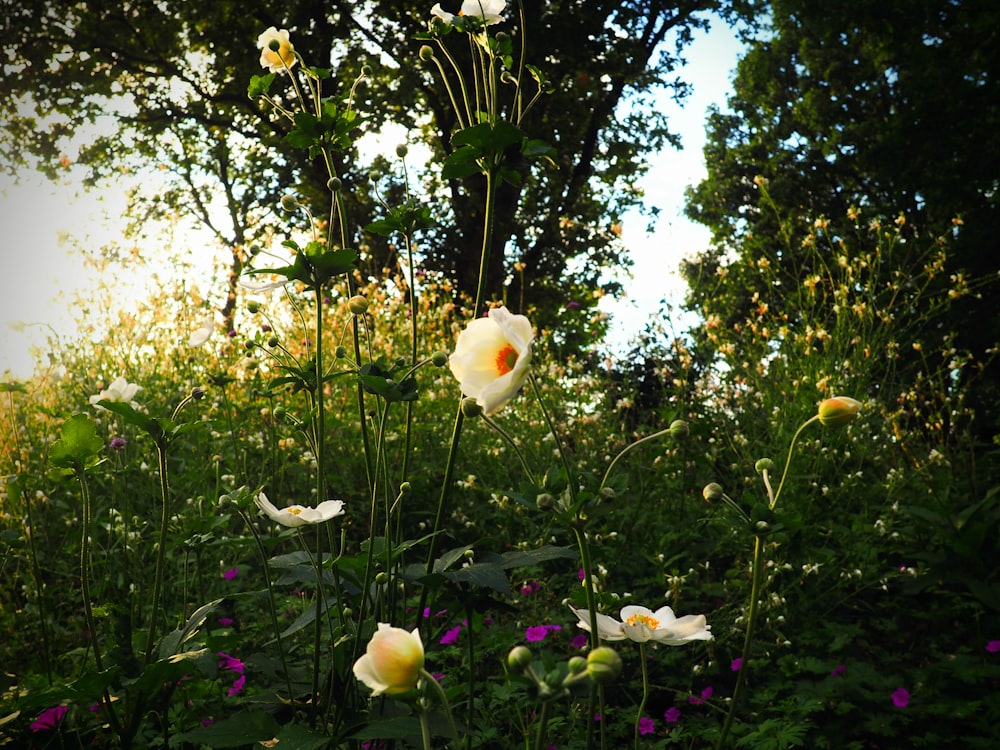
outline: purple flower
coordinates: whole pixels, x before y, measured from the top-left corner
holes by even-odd
[[[43,710],[35,721],[30,725],[30,729],[34,732],[43,731],[53,729],[59,724],[68,710],[66,706],[60,705]]]
[[[1000,651],[1000,640],[990,640],[986,645],[985,650],[991,653],[995,653]]]
[[[223,627],[227,627],[233,624],[233,619],[228,617],[219,617],[218,620],[218,624]]]
[[[641,717],[639,720],[639,735],[646,735],[655,732],[655,722],[651,719],[647,717]]]
[[[232,568],[224,571],[222,577],[226,580],[232,580],[238,576],[239,572],[239,568]]]
[[[127,441],[124,437],[116,436],[110,440],[109,444],[109,448],[114,451],[119,452],[123,451],[127,445]]]
[[[583,581],[585,578],[585,572],[583,568],[578,569],[578,580]]]
[[[529,596],[541,589],[541,584],[532,580],[531,582],[527,582],[521,587],[520,592],[522,596]]]
[[[570,646],[575,649],[582,649],[587,647],[588,643],[588,637],[584,632],[573,637],[570,642]]]
[[[902,709],[908,705],[910,698],[909,692],[905,688],[900,687],[892,693],[892,701],[895,706]]]
[[[461,628],[461,626],[456,626],[446,631],[439,641],[440,645],[451,645],[457,643]]]
[[[223,652],[218,652],[217,655],[219,657],[218,666],[219,670],[228,670],[237,672],[243,674],[245,670],[245,664],[239,659]]]
[[[701,705],[711,698],[714,692],[712,686],[706,686],[701,692],[700,697],[698,696],[691,695],[688,700],[690,705]]]
[[[731,671],[738,672],[742,667],[743,661],[742,657],[738,657],[732,660],[731,667]]]
[[[548,628],[542,624],[538,626],[532,626],[527,628],[525,632],[525,639],[529,642],[538,642],[544,640],[548,633]]]
[[[246,675],[241,673],[237,679],[232,683],[232,687],[227,691],[227,695],[231,697],[242,691],[245,685]]]
[[[839,677],[844,675],[846,671],[846,664],[840,664],[831,671],[831,676]]]
[[[681,713],[680,709],[673,705],[664,712],[664,720],[668,723],[675,723],[680,720]]]

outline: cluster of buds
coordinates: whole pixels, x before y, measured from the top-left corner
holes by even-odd
[[[615,650],[606,646],[595,648],[586,657],[574,656],[567,661],[548,667],[541,661],[535,659],[531,649],[519,644],[510,651],[507,658],[507,665],[512,679],[528,685],[533,695],[542,703],[570,695],[574,691],[589,687],[591,682],[601,685],[611,685],[619,678],[623,667],[621,659]]]

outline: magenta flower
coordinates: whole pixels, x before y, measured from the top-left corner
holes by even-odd
[[[714,692],[712,686],[706,686],[701,692],[700,697],[693,695],[689,696],[689,704],[694,705],[701,705],[711,698]]]
[[[38,717],[30,726],[31,731],[36,732],[54,729],[61,722],[68,709],[65,705],[60,705],[43,710]]]
[[[110,440],[109,444],[109,448],[114,451],[119,452],[125,449],[128,441],[124,438],[119,436],[115,436]]]
[[[573,637],[570,642],[570,646],[575,649],[581,649],[586,648],[589,642],[588,637],[584,632]]]
[[[541,589],[541,584],[535,581],[526,582],[521,588],[520,592],[522,596],[529,596],[534,593]]]
[[[218,668],[221,670],[228,670],[243,673],[245,669],[245,666],[243,662],[237,658],[223,652],[218,652],[217,655],[219,657]]]
[[[231,697],[242,691],[245,685],[246,678],[245,674],[240,674],[238,678],[232,683],[232,687],[227,690],[227,696]]]
[[[675,723],[680,720],[681,713],[680,709],[673,705],[664,712],[664,720],[668,723]]]
[[[1000,640],[990,640],[986,645],[985,650],[991,653],[995,653],[1000,651]]]
[[[440,645],[451,645],[457,643],[460,634],[461,626],[456,626],[446,631],[439,641]]]
[[[905,688],[900,687],[892,693],[892,701],[895,706],[902,709],[908,705],[910,698],[909,692]]]
[[[527,628],[525,632],[525,639],[529,642],[538,642],[544,640],[548,633],[548,628],[542,624],[538,626],[532,626]]]
[[[655,732],[655,722],[651,718],[645,717],[641,717],[639,720],[639,735],[646,735]]]
[[[233,619],[228,617],[220,617],[217,621],[219,625],[223,627],[227,627],[233,624]]]
[[[731,671],[738,672],[742,667],[743,661],[742,657],[738,657],[732,660],[731,667]]]
[[[839,677],[844,675],[846,671],[846,664],[840,664],[831,671],[831,676]]]
[[[223,572],[223,578],[226,580],[232,580],[238,576],[239,572],[239,568],[231,568]]]

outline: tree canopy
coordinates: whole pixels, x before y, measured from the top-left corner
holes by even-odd
[[[418,59],[419,39],[430,21],[430,3],[392,0],[365,3],[294,0],[285,3],[130,0],[122,3],[59,1],[13,7],[6,20],[8,44],[0,88],[4,166],[9,172],[31,167],[55,176],[71,162],[80,165],[93,185],[124,171],[154,170],[162,187],[135,194],[130,217],[138,229],[147,217],[180,211],[211,228],[233,255],[234,272],[246,259],[247,247],[287,225],[276,209],[281,194],[293,190],[305,201],[319,200],[328,178],[324,167],[292,157],[285,123],[270,117],[247,94],[247,81],[260,70],[255,40],[269,25],[290,30],[297,51],[312,65],[332,67],[328,85],[347,92],[363,76],[353,95],[367,132],[377,132],[391,122],[401,125],[439,156],[450,154],[457,120],[434,67]],[[620,4],[597,0],[566,0],[550,3],[509,3],[501,31],[512,36],[515,56],[540,68],[551,89],[525,118],[524,130],[555,148],[554,160],[525,166],[520,184],[506,186],[499,196],[488,294],[517,309],[565,310],[565,301],[576,300],[578,330],[596,305],[595,290],[608,285],[606,269],[629,264],[614,227],[625,210],[643,204],[635,179],[646,170],[645,155],[674,141],[664,116],[649,102],[655,92],[683,96],[687,88],[677,72],[693,30],[707,26],[711,13],[732,13],[728,0],[634,0]],[[457,292],[472,295],[478,274],[483,180],[476,176],[446,180],[432,170],[423,174],[425,199],[442,221],[418,238],[423,264],[451,279]],[[357,224],[353,240],[366,249],[367,273],[376,275],[395,261],[391,239],[368,236],[359,229],[377,216],[367,165],[351,150],[340,153],[335,165]],[[456,44],[456,58],[469,53]]]
[[[855,236],[858,220],[900,227],[902,240],[913,245],[947,239],[951,258],[936,280],[938,294],[959,297],[944,320],[931,321],[921,334],[943,342],[954,331],[953,345],[983,358],[1000,337],[1000,324],[991,295],[963,294],[962,279],[995,278],[1000,250],[1000,207],[998,203],[1000,90],[1000,8],[982,0],[935,0],[917,5],[907,2],[808,2],[804,0],[774,0],[765,25],[756,31],[738,68],[728,112],[717,111],[709,117],[709,142],[705,149],[708,177],[689,191],[688,215],[712,229],[714,247],[686,266],[691,306],[732,326],[764,294],[780,306],[788,291],[817,271],[802,248],[818,220],[831,238]],[[911,271],[912,253],[900,253],[886,261],[871,283],[877,287]],[[992,382],[978,389],[985,414],[995,415],[996,374]],[[774,279],[746,271],[763,262],[770,264]]]

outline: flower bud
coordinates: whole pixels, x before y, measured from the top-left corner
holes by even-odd
[[[591,651],[586,658],[588,675],[598,684],[607,685],[614,683],[620,676],[623,666],[621,659],[616,651],[609,647],[603,646]]]
[[[418,629],[408,632],[399,628],[391,627],[385,623],[379,623],[378,628],[368,645],[365,654],[358,659],[353,668],[355,676],[373,690],[373,695],[387,694],[391,695],[406,692],[416,686],[424,665],[424,653]]]
[[[301,206],[295,195],[290,193],[286,193],[281,197],[280,202],[281,208],[287,212],[294,212]]]
[[[399,158],[403,158],[407,155],[408,151],[408,146],[405,144],[400,144],[396,146],[395,153]]]
[[[476,399],[471,397],[467,397],[462,399],[460,406],[463,416],[473,418],[481,416],[483,412],[483,409]]]
[[[399,493],[402,495],[408,495],[411,491],[412,487],[409,481],[405,481],[400,484],[399,489]]]
[[[267,343],[270,348],[273,348],[277,346],[279,342],[277,337],[273,336],[269,338]]]
[[[362,315],[368,310],[368,301],[363,295],[355,295],[348,300],[348,308],[353,315]]]
[[[762,474],[765,471],[772,471],[774,468],[774,464],[773,460],[766,458],[760,458],[755,464],[755,470],[758,474]]]
[[[441,367],[445,366],[448,362],[448,354],[445,352],[439,351],[434,353],[431,357],[431,361],[433,365],[437,367]]]
[[[273,411],[272,414],[275,420],[281,421],[285,418],[287,414],[287,410],[281,406],[276,406]]]
[[[261,306],[259,301],[253,300],[249,300],[246,305],[247,311],[252,314],[259,312]]]
[[[331,177],[327,182],[327,188],[333,193],[339,192],[342,188],[342,182],[340,178],[336,177]]]
[[[343,359],[347,357],[347,348],[341,345],[336,348],[335,353],[335,357],[338,359]]]
[[[724,494],[723,488],[717,483],[710,483],[703,488],[703,496],[706,501],[713,502],[721,500]]]
[[[549,510],[555,506],[555,498],[550,493],[540,493],[536,498],[536,506],[541,510]]]
[[[512,672],[521,673],[527,669],[532,660],[532,653],[526,646],[520,645],[515,647],[508,653],[507,660],[507,665]]]
[[[615,490],[611,487],[607,486],[603,486],[600,490],[600,494],[603,499],[613,499],[617,496]]]
[[[853,421],[862,406],[861,402],[849,397],[837,396],[823,401],[819,404],[818,415],[820,423],[827,427],[836,428],[844,426]]]
[[[205,394],[205,390],[202,386],[197,386],[192,389],[191,394],[191,399],[198,400],[203,399]]]
[[[377,573],[374,579],[376,584],[383,585],[387,583],[389,579],[389,575],[383,571],[378,573]]]
[[[249,253],[251,257],[256,257],[261,251],[260,245],[255,244],[249,247]]]
[[[434,54],[432,47],[428,45],[422,45],[419,50],[418,55],[420,60],[426,62],[433,60]]]
[[[280,50],[281,46],[280,40],[276,38],[272,38],[268,43],[268,49],[273,52],[277,52]]]
[[[690,433],[689,424],[683,420],[674,420],[669,427],[669,432],[672,438],[679,441],[686,439]]]
[[[568,662],[568,666],[569,670],[572,675],[577,675],[587,670],[588,666],[587,659],[581,656],[572,656]]]

